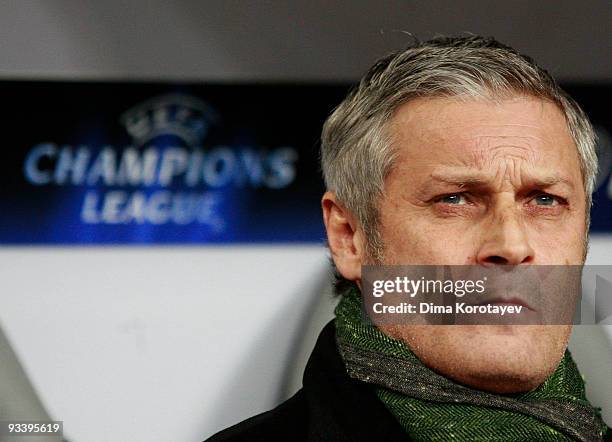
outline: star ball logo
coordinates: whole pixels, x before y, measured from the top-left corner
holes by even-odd
[[[25,157],[23,168],[25,180],[33,186],[53,186],[78,188],[84,190],[80,213],[81,222],[87,224],[109,225],[166,224],[183,225],[196,224],[208,226],[213,233],[223,233],[227,221],[221,214],[225,191],[262,188],[279,190],[287,187],[295,180],[298,150],[290,146],[273,147],[223,144],[204,147],[204,142],[211,128],[219,123],[220,117],[211,107],[196,97],[182,94],[169,94],[150,99],[128,110],[120,116],[119,121],[132,140],[129,146],[60,145],[54,142],[43,142],[32,147]]]

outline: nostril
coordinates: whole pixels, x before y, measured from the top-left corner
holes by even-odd
[[[487,257],[485,261],[492,264],[508,264],[508,260],[506,258],[499,256],[489,256],[491,257]]]

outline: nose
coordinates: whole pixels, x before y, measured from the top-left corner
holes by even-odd
[[[535,253],[530,243],[524,224],[519,214],[514,212],[512,208],[507,207],[492,218],[490,223],[483,228],[483,236],[476,257],[477,263],[485,266],[498,265],[516,265],[532,263],[535,257]]]

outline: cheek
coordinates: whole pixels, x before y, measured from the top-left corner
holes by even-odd
[[[582,264],[585,251],[585,234],[583,229],[567,230],[559,229],[555,230],[537,231],[533,232],[531,242],[536,254],[539,263],[554,264],[564,264],[569,265]]]
[[[540,257],[538,261],[542,263],[569,264],[582,264],[585,252],[586,228],[586,221],[583,215],[579,213],[576,213],[561,222],[546,222],[548,221],[530,223],[528,230],[529,238],[533,248]]]
[[[468,264],[470,257],[474,254],[473,247],[474,241],[472,237],[466,234],[465,229],[457,229],[452,226],[443,226],[432,223],[422,216],[407,216],[397,219],[388,219],[386,225],[383,219],[381,231],[385,249],[386,264]]]

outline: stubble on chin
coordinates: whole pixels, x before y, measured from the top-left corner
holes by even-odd
[[[456,325],[388,325],[379,327],[386,335],[404,342],[427,367],[440,374],[457,382],[477,389],[499,393],[515,393],[533,390],[543,383],[555,370],[564,354],[571,331],[571,325],[520,325],[516,326]]]

